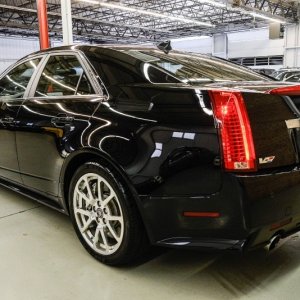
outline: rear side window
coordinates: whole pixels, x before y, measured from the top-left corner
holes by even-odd
[[[180,83],[180,81],[169,72],[162,68],[145,63],[138,58],[129,55],[119,51],[103,49],[102,53],[92,52],[86,52],[87,57],[108,89],[112,86],[124,84],[149,83],[147,82],[156,83]]]
[[[51,56],[48,61],[43,71],[36,88],[35,96],[40,97],[61,96],[78,95],[82,95],[95,94],[94,90],[87,77],[81,65],[76,56],[70,55],[63,55],[59,56]]]
[[[12,99],[23,98],[25,91],[30,80],[39,63],[41,59],[40,58],[36,59],[32,59],[21,64],[14,68],[0,80],[0,100],[7,100]]]

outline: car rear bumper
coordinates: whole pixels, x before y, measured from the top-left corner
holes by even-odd
[[[280,236],[285,237],[300,230],[300,170],[296,168],[288,171],[272,174],[265,174],[260,176],[239,178],[243,187],[245,195],[244,200],[246,204],[246,209],[244,213],[247,214],[247,228],[250,234],[247,238],[246,248],[251,248],[264,245],[274,236],[279,234]]]
[[[269,242],[272,237],[278,234],[285,237],[300,230],[300,168],[273,173],[268,173],[257,175],[238,175],[223,173],[223,183],[221,188],[216,194],[190,197],[147,197],[143,198],[145,224],[148,224],[148,232],[153,243],[170,247],[182,247],[228,249],[249,249],[265,245]],[[183,212],[214,212],[213,217],[185,217]]]

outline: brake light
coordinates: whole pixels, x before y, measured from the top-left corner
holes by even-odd
[[[266,93],[272,94],[279,95],[293,96],[291,95],[300,95],[300,85],[293,85],[295,86],[291,86],[276,88],[271,90]]]
[[[256,164],[256,157],[253,140],[252,132],[247,112],[243,98],[240,92],[222,91],[210,91],[209,93],[212,100],[214,114],[219,124],[223,152],[224,166],[226,170],[243,171],[255,171],[257,167]]]

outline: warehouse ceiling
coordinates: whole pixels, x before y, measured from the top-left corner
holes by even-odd
[[[106,1],[94,0],[72,0],[73,33],[75,40],[99,43],[114,42],[154,42],[172,38],[205,35],[211,35],[216,33],[227,32],[264,27],[270,22],[278,22],[284,24],[297,22],[299,13],[299,1],[263,0],[142,0],[110,0]],[[0,0],[0,34],[12,36],[38,36],[38,26],[36,0]],[[62,35],[62,27],[60,7],[60,0],[47,0],[50,37],[60,39]]]

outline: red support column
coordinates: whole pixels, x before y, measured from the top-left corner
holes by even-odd
[[[47,0],[37,0],[37,5],[38,19],[39,25],[40,43],[40,47],[41,49],[45,49],[49,48],[49,37],[48,28],[47,9]]]

